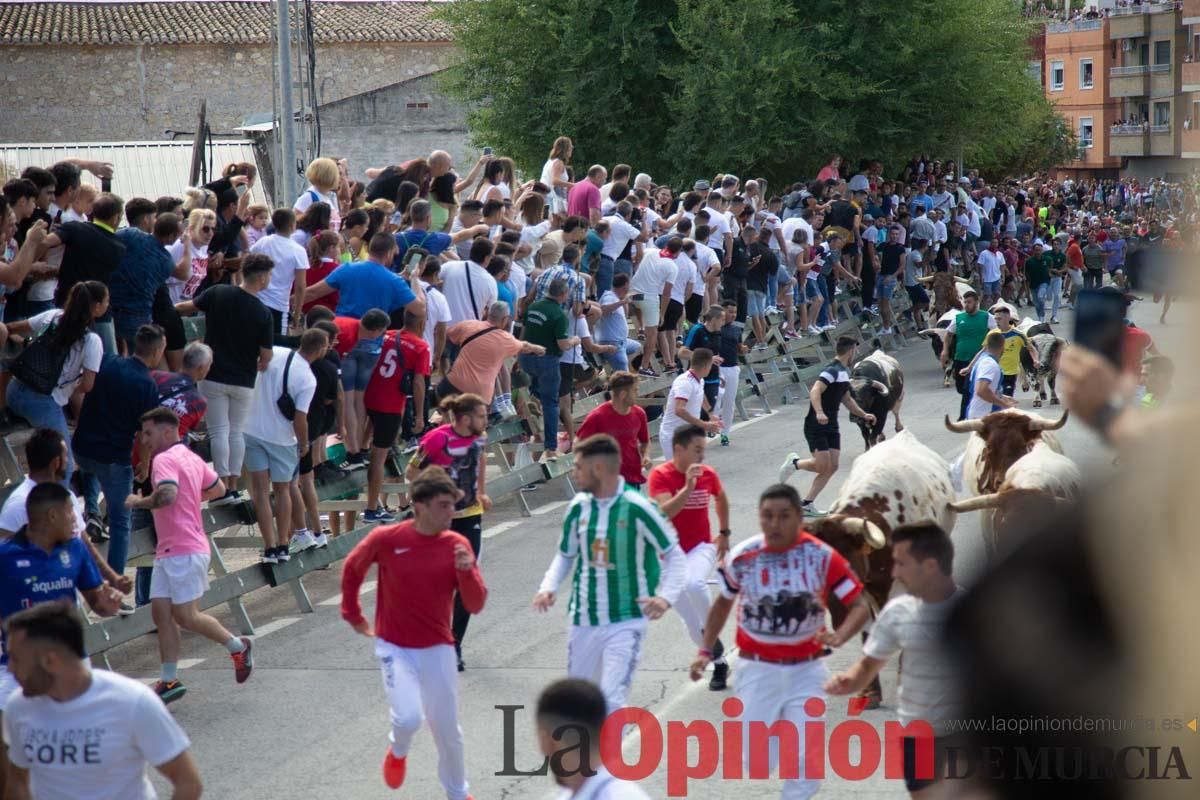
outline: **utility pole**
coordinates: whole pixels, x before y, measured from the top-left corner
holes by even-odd
[[[293,95],[293,73],[291,59],[291,38],[288,0],[276,0],[277,18],[277,28],[276,39],[280,105],[278,123],[278,134],[279,154],[276,184],[279,190],[275,200],[277,206],[286,207],[296,199],[298,192],[297,183],[295,129]]]

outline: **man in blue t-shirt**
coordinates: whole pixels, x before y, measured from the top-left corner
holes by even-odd
[[[396,241],[391,234],[377,233],[368,244],[368,260],[343,265],[337,268],[323,280],[306,288],[303,302],[308,303],[336,291],[340,294],[336,312],[336,316],[360,319],[370,309],[381,308],[390,313],[405,309],[421,315],[425,314],[425,294],[419,279],[420,270],[413,270],[406,280],[386,266],[393,263],[397,249]]]
[[[431,203],[426,200],[414,200],[407,211],[412,227],[402,232],[396,233],[394,237],[397,245],[397,252],[392,263],[392,269],[397,272],[403,271],[405,258],[410,247],[419,248],[431,255],[439,255],[454,245],[464,241],[468,243],[477,236],[487,236],[490,227],[483,223],[461,228],[448,234],[429,230],[431,222]]]

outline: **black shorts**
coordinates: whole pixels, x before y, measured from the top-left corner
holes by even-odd
[[[670,299],[664,315],[664,322],[660,327],[660,331],[668,332],[672,332],[676,330],[683,315],[684,308],[683,304],[676,300]]]
[[[804,436],[809,449],[813,453],[830,450],[840,450],[840,433],[838,425],[833,422],[823,425],[817,422],[814,418],[808,417],[804,425]]]
[[[930,302],[929,296],[924,288],[919,285],[914,286],[904,286],[912,305],[919,305],[928,306]]]
[[[1002,380],[1002,394],[1009,397],[1014,397],[1018,375],[1014,374],[1015,375],[1003,375]]]
[[[903,773],[906,789],[910,792],[915,792],[928,787],[937,782],[936,776],[940,773],[937,755],[938,741],[934,740],[935,759],[933,772],[931,777],[917,777],[917,738],[908,736],[901,737],[903,761]]]
[[[695,294],[691,294],[685,304],[685,318],[692,324],[697,324],[703,311],[704,303],[704,296]]]
[[[385,449],[391,447],[396,443],[403,421],[403,414],[397,414],[375,411],[368,409],[366,414],[371,421],[373,430],[372,437],[372,447]]]
[[[168,351],[179,351],[185,349],[188,343],[184,326],[181,318],[171,302],[169,294],[164,286],[155,296],[152,308],[152,318],[153,322],[163,328],[166,336]]]

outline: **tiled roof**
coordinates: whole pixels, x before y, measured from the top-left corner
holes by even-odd
[[[275,3],[264,0],[209,0],[202,2],[140,2],[120,3],[0,2],[0,45],[72,44],[77,45],[186,44],[250,44],[270,42],[275,25]],[[392,42],[450,42],[449,27],[430,16],[437,3],[402,0],[375,2],[325,2],[318,0],[312,3],[317,43]]]

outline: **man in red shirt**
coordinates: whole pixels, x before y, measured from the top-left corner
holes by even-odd
[[[367,511],[374,511],[375,518],[383,518],[380,495],[384,474],[384,462],[391,447],[395,444],[402,425],[408,396],[412,395],[414,406],[414,434],[423,434],[427,380],[431,372],[429,347],[423,338],[424,316],[404,310],[405,327],[400,331],[390,331],[386,334],[382,349],[364,393],[364,406],[373,428],[368,474],[367,495]]]
[[[430,467],[411,483],[411,496],[415,519],[374,529],[351,551],[344,564],[342,582],[342,616],[358,633],[374,638],[391,710],[391,742],[383,763],[384,782],[394,790],[403,784],[410,744],[423,719],[427,719],[439,754],[439,778],[450,800],[469,800],[462,730],[458,723],[458,701],[455,650],[450,621],[456,592],[469,612],[481,612],[488,593],[467,539],[449,529],[460,491],[441,467]],[[365,575],[372,564],[377,566],[378,588],[374,630],[363,614],[358,593]]]
[[[721,591],[705,623],[705,642],[690,669],[692,680],[699,680],[714,656],[713,647],[737,599],[738,607],[736,642],[742,659],[736,691],[743,704],[743,763],[748,773],[754,746],[761,748],[762,731],[752,732],[751,723],[760,722],[768,728],[781,721],[793,725],[797,741],[803,741],[804,757],[794,747],[783,749],[784,797],[811,797],[819,788],[819,780],[804,769],[810,759],[824,766],[824,737],[807,735],[803,724],[811,719],[805,707],[810,698],[824,701],[824,685],[831,673],[820,659],[858,634],[871,616],[860,582],[843,556],[804,530],[801,498],[795,489],[783,483],[767,488],[759,498],[759,519],[763,533],[745,540],[726,554],[719,571]],[[832,632],[825,628],[827,602],[832,594],[849,610],[841,626]],[[772,772],[779,761],[781,736],[771,736],[767,767]]]
[[[599,187],[603,185],[607,178],[607,169],[600,165],[593,165],[588,170],[586,179],[576,182],[568,192],[568,216],[577,216],[588,220],[589,226],[594,228],[601,218],[601,200]]]
[[[649,494],[676,529],[681,547],[686,555],[687,573],[685,585],[676,607],[694,642],[702,647],[704,643],[704,626],[712,606],[707,581],[717,560],[724,557],[729,548],[729,501],[715,468],[703,463],[707,437],[705,430],[695,425],[684,425],[672,435],[672,458],[653,469],[649,477]],[[711,690],[717,691],[726,689],[729,669],[724,656],[724,645],[717,639],[713,647],[713,674],[708,685]],[[715,546],[712,539],[709,511],[710,500],[715,502],[720,531]]]
[[[646,412],[635,403],[638,393],[638,376],[628,371],[613,372],[609,382],[610,400],[593,409],[586,417],[576,433],[576,441],[582,441],[596,434],[606,434],[617,440],[621,453],[621,476],[629,486],[641,490],[646,482],[644,470],[650,466],[648,422]]]

